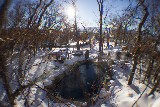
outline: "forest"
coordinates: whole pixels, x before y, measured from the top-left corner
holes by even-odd
[[[99,13],[95,13],[98,19],[97,26],[87,27],[85,23],[81,23],[81,18],[78,17],[78,9],[77,2],[83,2],[80,0],[1,0],[0,3],[0,94],[0,107],[160,107],[160,0],[93,0],[97,6],[96,9]],[[123,10],[122,14],[112,13],[112,8],[108,5],[108,1],[113,2],[127,2],[128,4]],[[66,5],[70,5],[72,7],[67,16],[65,12],[67,9]],[[69,16],[73,17],[71,22]],[[83,15],[79,16],[83,18]]]

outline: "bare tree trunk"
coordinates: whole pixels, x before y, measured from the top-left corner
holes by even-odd
[[[154,75],[154,77],[153,81],[155,82],[157,79],[160,72],[160,66],[159,66],[156,71]]]
[[[9,79],[7,74],[8,72],[7,68],[6,67],[7,63],[6,65],[6,58],[2,52],[0,52],[0,67],[2,68],[0,68],[2,71],[0,73],[1,76],[3,81],[3,84],[7,94],[7,96],[9,99],[10,105],[13,106],[14,104],[14,97],[11,90],[9,83]]]
[[[142,5],[145,12],[145,14],[142,20],[139,25],[138,30],[138,36],[136,44],[137,49],[135,51],[134,62],[132,71],[130,75],[129,82],[128,80],[128,85],[132,84],[132,83],[136,69],[137,64],[138,60],[137,61],[138,57],[138,54],[141,47],[140,46],[141,37],[142,31],[141,32],[142,27],[144,24],[149,14],[148,12],[148,8],[143,4],[144,2],[144,0],[141,2],[141,6]]]
[[[100,32],[99,45],[99,50],[100,52],[103,51],[102,48],[102,13],[100,11]]]
[[[6,62],[7,60],[5,54],[6,52],[4,47],[2,47],[4,46],[0,44],[0,71],[1,69],[0,74],[2,78],[4,87],[6,91],[7,97],[9,98],[10,106],[14,106],[14,97],[11,90],[9,83],[9,79],[7,74],[8,72],[7,68],[6,67],[7,63]],[[3,23],[6,19],[5,20],[7,12],[9,6],[11,2],[11,0],[5,0],[1,7],[0,8],[0,33],[2,28],[3,28]]]
[[[103,8],[103,4],[104,0],[97,0],[98,5],[99,7],[100,19],[99,24],[100,22],[100,31],[99,44],[99,52],[103,52],[103,45],[102,41],[103,43],[102,38],[102,22]]]
[[[153,94],[159,84],[160,78],[160,76],[158,76],[158,78],[153,88],[150,92],[149,95]]]
[[[154,59],[152,57],[149,62],[149,64],[144,78],[143,83],[145,82],[146,78],[149,79],[151,75],[151,71],[154,63]]]
[[[8,8],[11,2],[11,0],[4,0],[4,3],[1,5],[0,10],[0,29],[2,29],[2,27],[6,19],[6,16]]]
[[[74,27],[75,31],[73,32],[75,33],[74,36],[75,34],[77,41],[76,39],[77,43],[76,46],[78,51],[79,50],[80,50],[79,37],[78,33],[79,33],[77,29],[77,15],[76,10],[77,12],[76,8],[76,4],[77,0],[72,0],[72,4],[75,10],[74,13],[75,11],[74,16],[74,20],[75,18],[74,23],[75,24]]]
[[[136,69],[138,60],[137,62],[138,58],[137,54],[134,58],[134,64],[131,72],[130,77],[128,81],[128,85],[131,85],[133,80]]]
[[[127,24],[126,24],[124,29],[123,42],[124,43],[126,43],[126,38],[127,28]]]

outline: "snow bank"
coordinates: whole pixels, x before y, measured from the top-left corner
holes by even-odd
[[[68,103],[67,104],[67,105],[63,103],[54,103],[53,107],[69,107],[67,106],[72,107],[77,107],[75,105]]]
[[[152,107],[160,107],[160,97],[154,102]]]
[[[103,87],[100,91],[99,96],[99,98],[109,98],[110,94],[111,96],[110,92],[106,91],[105,87],[104,89]]]
[[[115,81],[111,80],[110,81],[111,86],[116,86],[116,85]]]
[[[132,106],[134,102],[133,98],[128,98],[130,97],[121,99],[121,101],[117,103],[118,105],[118,107],[132,107]],[[145,107],[145,106],[144,105],[144,107]]]

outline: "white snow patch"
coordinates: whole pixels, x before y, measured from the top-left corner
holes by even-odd
[[[160,98],[159,98],[154,102],[152,107],[160,107]]]

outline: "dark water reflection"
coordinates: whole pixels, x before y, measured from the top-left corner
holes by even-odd
[[[98,77],[99,72],[97,68],[94,64],[89,63],[85,63],[87,64],[84,64],[80,66],[71,74],[63,78],[62,81],[61,80],[59,87],[55,90],[60,93],[60,94],[63,98],[68,99],[75,98],[73,99],[83,101],[85,100],[89,97],[90,97],[94,94],[92,93],[97,93],[100,82],[98,81],[99,75]]]

